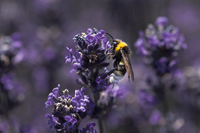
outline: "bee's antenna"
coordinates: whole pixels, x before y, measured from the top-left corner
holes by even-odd
[[[114,38],[108,33],[105,33],[110,36],[113,40],[114,42]]]
[[[114,39],[110,34],[106,32],[106,34],[110,36],[112,39],[112,43],[111,43],[112,45],[114,41]],[[106,51],[106,55],[108,51],[113,48],[113,45],[108,49]]]

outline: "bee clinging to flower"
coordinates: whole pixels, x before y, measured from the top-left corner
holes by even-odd
[[[107,75],[110,75],[109,82],[112,83],[118,83],[120,79],[124,78],[123,77],[126,73],[127,71],[129,82],[131,78],[131,80],[134,81],[134,74],[132,69],[131,60],[130,62],[131,51],[127,44],[119,39],[115,39],[108,33],[105,34],[109,35],[112,39],[113,40],[111,46],[106,52],[109,56],[110,54],[114,60],[113,67],[115,68],[109,72],[108,73]],[[109,52],[110,51],[112,52]]]

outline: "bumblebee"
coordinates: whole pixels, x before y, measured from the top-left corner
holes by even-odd
[[[126,43],[122,41],[119,39],[114,39],[110,34],[106,33],[107,34],[113,39],[111,46],[106,52],[106,53],[111,55],[114,61],[113,65],[114,69],[107,73],[110,75],[109,82],[115,84],[113,83],[118,83],[120,79],[122,79],[127,72],[128,76],[128,80],[130,81],[130,78],[133,82],[134,80],[134,74],[132,68],[131,62],[130,61],[131,51]],[[111,51],[111,53],[108,53],[108,51]]]

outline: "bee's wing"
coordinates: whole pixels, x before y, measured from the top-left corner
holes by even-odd
[[[124,51],[121,49],[120,50],[120,51],[122,55],[123,60],[125,65],[128,76],[129,82],[130,80],[130,75],[133,81],[134,79],[134,75],[130,61],[129,56],[130,55],[125,55]]]
[[[130,60],[129,55],[126,56],[126,57],[128,61],[129,65],[130,72],[131,74],[131,78],[133,82],[134,80],[134,73],[132,69],[131,61]]]

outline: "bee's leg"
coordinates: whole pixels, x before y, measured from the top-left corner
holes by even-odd
[[[113,89],[115,84],[113,83],[112,89]]]
[[[106,53],[106,55],[113,55],[113,53]]]
[[[107,49],[105,53],[107,54],[108,52],[111,48]]]
[[[107,49],[105,53],[107,54],[109,50],[113,49],[113,46],[111,46],[111,47]]]
[[[108,75],[112,74],[115,70],[118,70],[116,68],[111,70],[110,71],[101,77],[101,79],[105,79]]]
[[[113,53],[108,53],[105,55],[109,56],[108,58],[109,60],[111,56],[113,58],[114,57]]]

